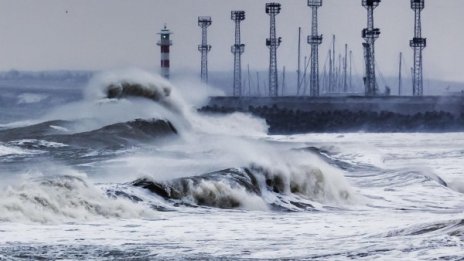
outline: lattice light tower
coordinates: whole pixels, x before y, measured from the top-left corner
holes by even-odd
[[[365,96],[373,96],[377,95],[378,91],[376,80],[375,63],[375,41],[379,38],[380,34],[380,29],[374,27],[374,9],[380,4],[381,0],[362,0],[362,4],[367,10],[367,28],[363,29],[362,33],[365,43],[363,43],[365,59],[366,69],[366,74],[364,79],[365,87]]]
[[[323,36],[318,34],[318,8],[322,6],[322,0],[308,0],[308,5],[312,10],[312,25],[311,34],[307,40],[311,47],[311,62],[310,85],[310,96],[320,96],[319,79],[319,45],[322,44]]]
[[[423,55],[422,57],[423,50],[426,46],[426,38],[422,38],[421,13],[425,6],[424,0],[411,0],[411,7],[415,13],[415,30],[414,38],[410,41],[410,45],[414,51],[414,58],[413,81],[413,96],[423,96]]]
[[[245,11],[231,11],[231,18],[235,23],[235,44],[231,46],[231,51],[234,55],[234,74],[233,91],[233,95],[237,97],[242,96],[242,79],[241,74],[242,76],[241,61],[241,55],[244,53],[245,45],[241,43],[241,37],[240,24],[245,18]]]
[[[202,30],[202,44],[201,44],[197,47],[201,54],[201,78],[203,82],[208,82],[208,53],[209,53],[211,49],[211,45],[208,45],[207,36],[207,29],[212,23],[211,17],[207,16],[202,16],[198,17],[198,26],[200,26]]]
[[[280,13],[281,9],[281,3],[266,3],[266,12],[270,17],[270,37],[266,39],[266,45],[269,47],[270,51],[269,77],[269,96],[274,97],[278,97],[278,81],[277,58],[277,49],[281,43],[281,37],[277,37],[276,32],[276,15]]]

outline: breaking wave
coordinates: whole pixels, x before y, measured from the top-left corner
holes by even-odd
[[[52,223],[74,221],[86,221],[98,219],[110,219],[151,218],[156,217],[156,210],[178,210],[182,207],[193,210],[199,208],[211,208],[268,211],[323,211],[326,206],[342,206],[356,202],[356,195],[345,182],[331,179],[337,176],[325,175],[321,170],[301,167],[295,168],[293,173],[285,173],[254,165],[247,168],[232,168],[201,175],[164,181],[156,181],[150,178],[141,178],[129,183],[94,185],[80,172],[54,166],[52,173],[62,172],[64,175],[42,176],[45,168],[41,168],[38,173],[30,173],[36,178],[27,178],[20,182],[16,182],[4,187],[0,193],[0,221],[13,221],[41,223]]]
[[[202,206],[227,209],[272,210],[298,211],[323,209],[323,204],[330,204],[341,205],[356,202],[356,195],[347,184],[343,182],[343,177],[326,175],[319,169],[302,166],[293,168],[290,172],[284,172],[255,165],[247,168],[235,168],[218,171],[202,175],[158,182],[150,178],[142,178],[130,183],[131,186],[143,188],[160,197],[172,203],[188,206]]]
[[[124,198],[112,198],[108,197],[99,189],[85,181],[84,178],[73,176],[66,175],[62,176],[47,177],[25,181],[21,184],[8,186],[0,192],[0,221],[4,221],[48,223],[62,222],[72,220],[81,220],[81,221],[105,218],[148,218],[153,216],[149,208],[145,208],[141,205],[134,204],[130,201]]]

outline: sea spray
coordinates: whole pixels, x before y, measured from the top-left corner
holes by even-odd
[[[341,171],[323,162],[315,156],[306,152],[286,151],[284,155],[272,159],[268,158],[271,153],[261,155],[262,160],[257,160],[243,168],[230,168],[205,174],[169,179],[164,176],[165,180],[158,180],[158,171],[146,172],[143,178],[135,180],[131,185],[146,189],[168,201],[178,204],[203,206],[223,208],[238,208],[252,210],[258,210],[270,209],[299,211],[313,209],[324,204],[345,206],[359,202],[359,197],[345,180]],[[170,171],[175,175],[176,167]],[[177,168],[183,169],[182,165]]]
[[[70,221],[86,221],[106,218],[147,218],[154,217],[154,213],[148,208],[124,198],[111,198],[106,196],[104,192],[87,181],[83,175],[75,175],[74,171],[69,170],[58,176],[46,176],[38,178],[31,178],[23,180],[15,184],[11,184],[5,187],[0,193],[0,221],[28,222],[41,223],[58,223]]]

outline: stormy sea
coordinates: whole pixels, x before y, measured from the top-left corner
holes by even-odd
[[[462,177],[464,158],[464,133],[322,133],[290,135],[269,135],[266,120],[242,113],[219,115],[197,112],[214,90],[186,81],[170,83],[155,75],[135,70],[108,72],[97,75],[79,91],[45,88],[27,92],[3,91],[2,104],[0,135],[0,260],[219,260],[240,259],[358,260],[463,260],[464,250],[464,184]]]

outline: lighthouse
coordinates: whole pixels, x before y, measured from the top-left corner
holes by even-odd
[[[167,27],[165,24],[164,27],[159,34],[161,38],[157,45],[160,46],[161,50],[161,75],[167,79],[169,79],[170,73],[170,47],[172,44],[172,40],[171,42],[170,36],[172,33]]]

